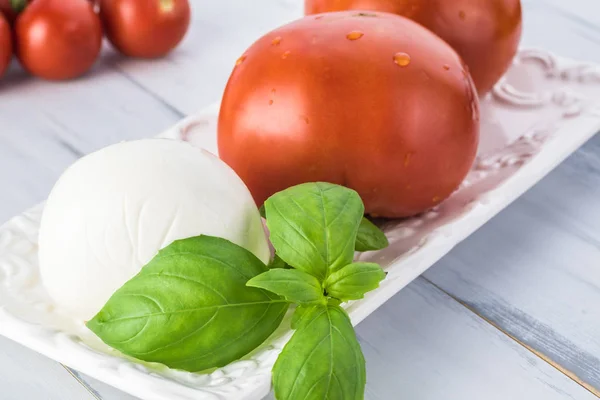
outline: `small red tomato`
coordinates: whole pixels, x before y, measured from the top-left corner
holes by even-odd
[[[12,56],[12,39],[10,26],[5,17],[0,13],[0,78],[4,74],[11,60]]]
[[[385,13],[350,11],[307,17],[277,29],[258,40],[239,58],[224,93],[218,123],[218,145],[220,157],[233,168],[246,184],[259,205],[276,192],[304,182],[324,181],[344,185],[357,191],[363,199],[367,213],[384,217],[406,217],[422,212],[440,203],[456,189],[469,171],[476,154],[479,135],[479,103],[472,81],[461,59],[449,45],[428,30],[408,19]]]
[[[51,80],[63,80],[77,77],[88,71],[96,60],[100,52],[102,39],[102,28],[100,19],[93,9],[93,5],[86,0],[34,0],[18,17],[15,25],[16,45],[16,53],[24,68],[34,75]]]
[[[190,8],[188,0],[100,0],[100,14],[109,40],[117,50],[128,56],[144,58],[157,58],[165,55],[178,45],[187,32],[190,20]]]
[[[480,94],[487,93],[509,68],[518,48],[522,29],[522,13],[520,0],[305,0],[306,15],[333,11],[352,10],[371,10],[395,13],[411,19],[421,24],[435,33],[451,45],[459,54],[470,68],[471,75]]]

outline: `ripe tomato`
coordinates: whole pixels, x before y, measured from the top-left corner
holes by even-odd
[[[392,12],[413,19],[434,32],[450,44],[461,56],[469,67],[473,79],[480,94],[487,93],[508,69],[517,51],[522,29],[522,14],[520,0],[305,0],[305,10],[307,14],[344,10],[374,10]]]
[[[457,53],[437,36],[410,20],[385,13],[369,13],[350,11],[307,17],[275,30],[258,40],[239,58],[225,90],[218,123],[218,145],[221,158],[233,168],[246,183],[258,204],[277,191],[303,182],[322,181],[345,185],[358,191],[365,203],[367,213],[377,216],[402,217],[416,214],[438,204],[456,189],[467,173],[475,157],[479,134],[479,102],[471,79]]]
[[[0,13],[0,77],[2,77],[9,65],[12,57],[12,39],[10,26],[5,17]]]
[[[102,39],[102,29],[100,19],[93,9],[93,5],[86,0],[34,0],[18,17],[15,25],[16,41],[16,53],[23,66],[32,74],[47,79],[60,80],[78,77],[88,71],[98,57],[100,51]]]
[[[190,8],[188,0],[100,0],[100,12],[106,31],[107,37],[117,50],[128,56],[146,58],[154,58],[163,56],[176,47],[186,34],[190,20]]]

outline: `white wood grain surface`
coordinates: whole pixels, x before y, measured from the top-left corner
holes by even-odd
[[[600,136],[598,136],[514,204],[501,213],[425,274],[428,279],[515,338],[561,367],[564,371],[596,393],[600,392],[600,269]]]
[[[595,138],[522,198],[443,259],[425,275],[364,321],[357,329],[367,357],[369,373],[367,396],[368,400],[473,400],[482,398],[500,400],[593,399],[600,389],[600,137]],[[106,49],[101,63],[86,78],[68,83],[48,83],[25,77],[16,66],[0,86],[0,222],[44,199],[61,171],[81,155],[117,141],[154,135],[183,117],[218,100],[235,59],[259,35],[302,14],[302,0],[192,0],[194,16],[190,32],[180,49],[165,59],[152,62],[125,60]],[[77,399],[132,400],[133,398],[95,380],[67,370],[60,365],[0,337],[0,400]],[[600,0],[523,0],[525,15],[524,45],[546,48],[566,56],[600,62]]]
[[[41,355],[23,347],[3,337],[0,337],[0,400],[23,400],[27,399],[36,400],[93,400],[94,398],[88,390],[73,378],[71,374],[61,365]],[[118,396],[113,399],[120,399]]]

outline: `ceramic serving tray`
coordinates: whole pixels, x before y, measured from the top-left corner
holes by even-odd
[[[366,299],[348,304],[348,310],[354,324],[358,323],[542,178],[600,129],[600,66],[568,60],[537,50],[521,50],[508,74],[482,102],[482,121],[481,142],[478,157],[467,178],[451,198],[436,208],[415,218],[384,222],[383,226],[391,245],[385,250],[360,255],[361,260],[378,262],[387,270],[388,276],[379,289],[368,294]],[[107,347],[85,328],[83,322],[72,319],[52,303],[41,284],[38,271],[37,240],[42,204],[11,220],[0,228],[0,334],[73,368],[145,400],[260,400],[270,392],[270,369],[290,335],[287,322],[262,346],[244,359],[217,370],[201,373],[188,373],[172,370],[162,366],[136,362]],[[216,121],[218,109],[217,105],[184,120],[160,136],[187,141],[216,153]]]

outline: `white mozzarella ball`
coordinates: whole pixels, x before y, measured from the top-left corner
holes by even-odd
[[[56,303],[77,318],[86,320],[91,318],[101,309],[112,294],[131,278],[163,248],[176,240],[203,234],[225,238],[249,250],[266,263],[271,255],[257,208],[247,188],[239,177],[223,162],[211,153],[179,141],[163,139],[150,139],[116,144],[82,158],[66,170],[54,187],[47,201],[42,219],[39,240],[40,271],[44,285]]]

